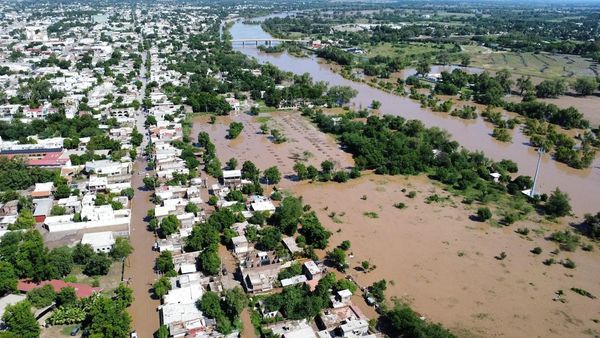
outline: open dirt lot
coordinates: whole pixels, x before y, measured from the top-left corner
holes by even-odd
[[[389,280],[387,295],[410,303],[415,310],[434,321],[441,322],[462,337],[554,337],[599,335],[600,325],[592,320],[600,319],[600,302],[577,294],[570,290],[574,287],[584,289],[595,295],[600,295],[600,262],[597,251],[585,252],[581,250],[551,254],[558,245],[545,239],[551,232],[566,226],[546,222],[524,221],[509,227],[496,228],[489,224],[469,219],[478,207],[462,205],[458,197],[430,204],[423,201],[434,192],[443,197],[449,194],[424,177],[393,177],[368,174],[359,179],[344,184],[330,183],[302,183],[294,186],[293,191],[316,210],[323,224],[334,233],[330,242],[332,247],[347,239],[352,242],[349,272],[364,286],[381,279]],[[541,262],[551,256],[557,261],[569,258],[576,262],[576,269],[568,269],[558,264],[547,266]],[[375,270],[366,274],[355,268],[365,259],[377,266]],[[518,227],[528,227],[531,231],[527,237],[514,232]],[[566,302],[552,300],[559,289],[564,291]],[[529,252],[537,245],[544,251],[537,256]],[[392,205],[402,201],[407,207],[401,210]],[[508,255],[504,260],[495,259],[502,251]],[[416,197],[412,199],[405,195],[411,191],[417,191]]]

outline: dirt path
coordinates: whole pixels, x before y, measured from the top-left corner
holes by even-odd
[[[243,326],[243,330],[241,334],[241,338],[258,338],[255,331],[251,321],[250,311],[247,307],[242,311],[241,315],[241,319]]]
[[[136,191],[133,201],[132,209],[131,232],[130,238],[134,251],[126,263],[125,280],[129,280],[129,286],[133,288],[135,300],[129,310],[133,320],[133,329],[137,331],[139,337],[152,337],[153,333],[158,330],[159,324],[159,317],[156,311],[161,302],[151,298],[150,291],[152,285],[156,277],[153,269],[156,253],[151,249],[155,239],[154,234],[146,230],[146,224],[144,221],[147,211],[153,205],[148,201],[151,195],[151,191],[145,191],[138,189],[143,186],[142,180],[143,176],[137,174],[138,170],[144,168],[145,161],[139,160],[136,163],[136,173],[133,177],[132,182],[132,186]]]

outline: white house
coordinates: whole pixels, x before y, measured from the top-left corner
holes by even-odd
[[[105,232],[85,233],[81,241],[81,244],[89,244],[94,250],[94,251],[98,253],[103,252],[107,253],[111,251],[115,243],[115,239],[111,231],[107,231]]]

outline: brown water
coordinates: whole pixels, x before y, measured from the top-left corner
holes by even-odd
[[[136,190],[132,203],[131,233],[130,238],[134,251],[129,257],[127,261],[124,279],[134,291],[134,301],[129,309],[131,315],[133,320],[133,329],[137,331],[138,337],[152,337],[154,333],[159,327],[159,316],[156,309],[160,305],[159,301],[151,298],[151,291],[152,285],[157,277],[153,270],[156,252],[152,251],[152,247],[155,241],[155,237],[153,233],[148,231],[144,219],[149,209],[154,207],[149,200],[153,192],[149,191],[138,190],[143,187],[142,176],[137,174],[138,170],[143,170],[146,161],[138,160],[136,163],[136,170],[132,180],[132,187]]]
[[[362,83],[350,81],[330,70],[331,66],[320,63],[316,57],[299,58],[286,54],[269,54],[261,52],[253,46],[234,46],[237,50],[264,63],[268,62],[283,70],[299,74],[309,73],[315,81],[325,81],[332,85],[350,86],[358,91],[358,96],[351,102],[355,108],[366,107],[375,99],[382,103],[380,111],[385,114],[397,115],[410,119],[420,119],[427,127],[438,127],[446,130],[464,147],[472,151],[482,151],[492,160],[510,159],[519,164],[520,174],[533,176],[538,158],[535,149],[529,146],[527,137],[519,130],[514,131],[512,143],[501,143],[490,137],[493,128],[480,118],[474,121],[466,121],[454,118],[445,113],[437,113],[421,108],[419,103],[407,98],[384,92]],[[600,211],[600,204],[595,197],[600,185],[600,159],[596,159],[590,169],[577,170],[552,160],[549,155],[545,155],[541,167],[537,190],[543,193],[548,193],[558,187],[570,195],[574,211],[578,214]],[[249,38],[270,37],[257,25],[247,25],[237,22],[230,31],[234,38]]]

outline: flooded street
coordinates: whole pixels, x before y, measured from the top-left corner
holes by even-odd
[[[129,280],[129,285],[134,291],[134,301],[129,310],[133,320],[133,329],[137,331],[139,337],[152,337],[154,333],[159,328],[159,317],[157,311],[160,301],[151,298],[151,289],[156,277],[153,269],[156,256],[156,252],[151,249],[155,241],[154,233],[148,231],[144,219],[149,209],[154,207],[149,200],[152,192],[139,189],[143,184],[142,180],[144,176],[137,175],[138,170],[144,170],[145,161],[139,160],[136,163],[135,174],[132,179],[132,187],[136,190],[132,203],[131,233],[130,240],[134,250],[126,262],[125,281]]]
[[[520,174],[533,176],[538,157],[536,150],[528,145],[528,138],[519,130],[514,131],[512,143],[501,143],[490,136],[494,127],[480,119],[469,121],[454,118],[446,113],[437,113],[421,108],[419,103],[410,99],[381,91],[365,84],[348,80],[330,70],[331,66],[321,63],[316,57],[300,58],[285,54],[269,54],[261,52],[254,46],[235,46],[238,50],[262,63],[269,62],[283,70],[299,74],[309,73],[315,81],[325,81],[332,85],[340,85],[349,86],[357,90],[358,94],[351,104],[356,108],[368,107],[373,99],[381,102],[380,111],[385,114],[397,115],[410,119],[420,119],[427,127],[437,127],[447,130],[453,138],[466,148],[473,151],[480,150],[493,160],[510,159],[519,164]],[[552,160],[549,155],[545,155],[541,167],[538,190],[544,193],[549,193],[557,186],[570,195],[574,212],[580,215],[586,212],[595,212],[599,210],[596,194],[600,186],[600,160],[596,159],[591,168],[583,170],[577,170]],[[263,38],[270,36],[257,25],[248,25],[238,22],[229,30],[234,38]]]

